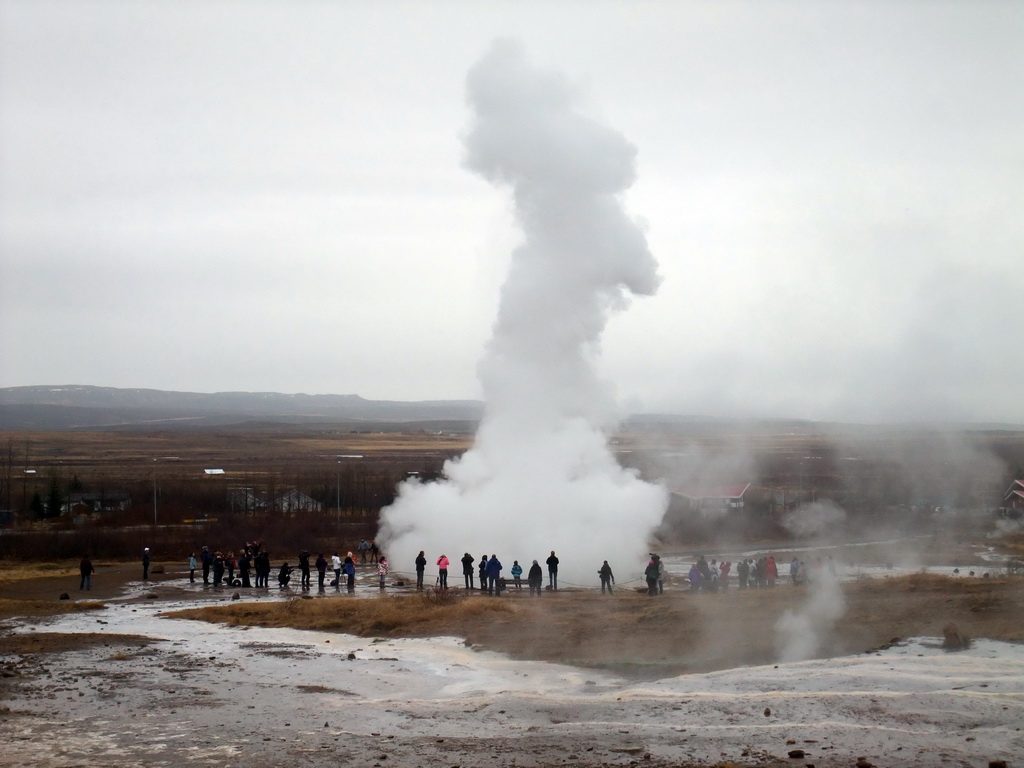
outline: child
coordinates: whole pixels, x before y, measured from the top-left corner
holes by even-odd
[[[515,585],[517,590],[521,589],[521,582],[522,568],[518,561],[519,560],[515,560],[513,565],[511,569],[511,574],[513,577]]]

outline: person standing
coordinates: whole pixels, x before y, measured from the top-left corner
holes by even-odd
[[[422,590],[423,588],[424,576],[425,568],[427,564],[424,551],[421,550],[415,559],[416,581],[416,590]]]
[[[535,595],[540,598],[543,576],[543,571],[537,560],[533,560],[532,565],[528,573],[528,580],[531,597]]]
[[[325,586],[325,577],[328,563],[323,552],[318,553],[318,557],[315,563],[318,573],[318,590],[323,593]]]
[[[461,559],[463,570],[465,586],[466,590],[472,590],[474,587],[474,582],[475,560],[467,551]]]
[[[521,584],[522,566],[518,562],[518,560],[515,560],[511,569],[511,573],[517,590],[521,590]]]
[[[604,594],[606,589],[609,595],[613,593],[612,586],[614,583],[614,578],[612,570],[609,565],[607,560],[604,560],[602,565],[598,572],[600,577],[602,594]]]
[[[213,558],[207,547],[203,545],[200,558],[202,566],[203,576],[203,581],[205,585],[209,585],[210,581],[210,572],[213,560]]]
[[[389,568],[387,560],[385,556],[381,555],[378,559],[377,564],[377,571],[379,578],[379,583],[380,589],[384,589],[386,585],[386,578],[389,571]]]
[[[189,579],[190,583],[195,583],[195,572],[198,567],[198,561],[193,551],[190,555],[188,560],[189,574]]]
[[[332,567],[335,573],[335,578],[333,586],[340,590],[341,582],[341,576],[343,564],[339,555],[337,552],[332,555]]]
[[[553,549],[548,559],[547,557],[546,563],[548,567],[549,581],[549,585],[552,590],[558,590],[557,582],[558,568],[559,560]]]
[[[649,596],[656,596],[658,593],[657,587],[658,575],[658,565],[655,559],[656,556],[652,554],[648,564],[645,569],[645,579],[647,584]]]
[[[500,596],[500,591],[498,583],[502,569],[502,565],[495,555],[497,554],[492,554],[487,564],[487,574],[488,578],[487,591],[488,595]]]
[[[240,586],[244,588],[251,588],[250,573],[252,566],[251,556],[248,549],[243,549],[241,557],[238,560],[238,569],[240,582]]]
[[[658,593],[659,595],[663,594],[664,590],[663,586],[664,582],[665,567],[663,562],[659,555],[654,554],[653,557],[657,565],[657,579]]]
[[[150,554],[150,548],[145,547],[142,555],[143,577],[144,582],[149,579],[149,572],[151,559]]]
[[[309,564],[310,552],[303,550],[299,553],[300,587],[305,590],[310,588],[311,577],[310,562]]]
[[[367,561],[367,555],[369,551],[370,545],[365,539],[361,539],[358,545],[358,550],[360,554],[361,559],[361,563],[365,564]]]
[[[91,590],[91,575],[95,572],[91,560],[88,555],[84,555],[80,563],[80,573],[81,577],[80,586],[80,591],[84,590],[88,591]]]
[[[448,587],[447,581],[448,573],[448,569],[450,561],[443,553],[437,561],[437,563],[439,570],[438,584],[441,589],[447,589]]]
[[[343,564],[343,568],[347,577],[347,591],[351,593],[354,592],[355,582],[355,572],[356,572],[354,559],[350,555],[345,558]]]
[[[487,556],[484,554],[479,562],[478,569],[480,587],[482,591],[486,591],[487,581],[487,575],[486,568],[488,560]]]

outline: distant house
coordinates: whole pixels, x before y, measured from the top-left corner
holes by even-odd
[[[1017,479],[1012,482],[1004,497],[1003,506],[1009,510],[1014,510],[1018,512],[1024,511],[1024,480]]]
[[[117,491],[103,491],[99,492],[75,492],[70,494],[61,509],[61,513],[77,517],[88,515],[126,511],[131,505],[131,499],[128,493]]]
[[[678,487],[669,489],[672,496],[673,505],[680,504],[691,512],[721,512],[745,507],[744,497],[750,487],[750,483],[719,486],[695,487]]]

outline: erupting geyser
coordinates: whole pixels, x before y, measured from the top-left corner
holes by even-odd
[[[606,431],[614,425],[616,409],[611,388],[597,378],[593,364],[609,313],[626,308],[630,294],[653,295],[658,285],[657,265],[638,226],[626,215],[618,196],[633,183],[635,149],[617,132],[578,113],[573,88],[562,76],[530,67],[519,44],[500,40],[468,74],[468,100],[476,115],[465,141],[468,167],[496,185],[510,186],[524,242],[513,253],[492,338],[479,370],[487,407],[472,450],[445,465],[443,481],[403,483],[397,501],[383,512],[381,537],[394,568],[408,571],[421,548],[432,564],[442,552],[452,559],[451,583],[460,584],[458,559],[467,551],[476,557],[496,552],[507,572],[515,558],[528,570],[533,558],[543,564],[551,549],[559,553],[561,583],[597,585],[597,568],[607,558],[620,579],[636,577],[645,562],[648,536],[663,516],[668,497],[662,487],[642,481],[634,471],[622,468],[607,447]]]

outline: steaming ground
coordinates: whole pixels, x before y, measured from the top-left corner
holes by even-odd
[[[40,766],[91,765],[437,765],[676,765],[730,762],[740,765],[810,764],[848,767],[860,755],[879,766],[982,765],[988,760],[1010,760],[1024,752],[1024,646],[981,639],[965,652],[945,653],[935,637],[918,637],[876,649],[843,656],[795,663],[761,664],[645,680],[563,664],[526,660],[472,648],[455,638],[377,639],[317,631],[233,627],[158,617],[157,612],[193,605],[214,592],[186,586],[178,574],[156,586],[164,600],[139,599],[153,587],[129,583],[127,600],[111,602],[105,610],[51,619],[6,622],[0,666],[0,732],[7,764]],[[679,622],[678,634],[732,658],[741,646],[757,644],[779,610],[757,608],[800,592],[780,586],[768,594],[742,592],[692,597],[672,583],[664,599],[650,599],[623,590],[612,601],[590,593],[547,595],[538,602],[592,611],[602,606],[640,606],[648,618],[619,626],[628,650],[655,645],[669,620]],[[936,627],[948,617],[934,608],[948,603],[947,593],[923,591],[902,611],[885,600],[884,579],[855,581],[851,614],[870,619],[871,589],[877,589],[877,611],[897,629],[896,618],[915,609],[935,612]],[[491,627],[495,638],[544,630],[524,623]],[[990,616],[1001,597],[987,590],[969,605]],[[376,596],[368,577],[360,581],[360,596]],[[787,754],[798,748],[806,755],[794,763]],[[552,623],[549,635],[565,631]]]
[[[309,766],[416,765],[625,765],[650,754],[644,765],[712,764],[722,760],[751,765],[769,764],[800,748],[816,766],[850,765],[852,755],[886,766],[965,764],[1016,757],[1024,751],[1024,647],[983,640],[962,654],[943,653],[935,640],[915,639],[870,655],[730,670],[637,683],[616,676],[549,663],[514,661],[495,653],[474,651],[452,638],[371,641],[343,635],[290,630],[240,629],[156,617],[156,606],[120,604],[95,615],[68,617],[18,630],[24,633],[63,632],[111,635],[109,645],[94,645],[58,656],[27,654],[19,664],[5,663],[4,710],[0,725],[7,765],[278,765],[293,762]],[[157,643],[142,647],[115,639],[117,635],[141,635]]]

